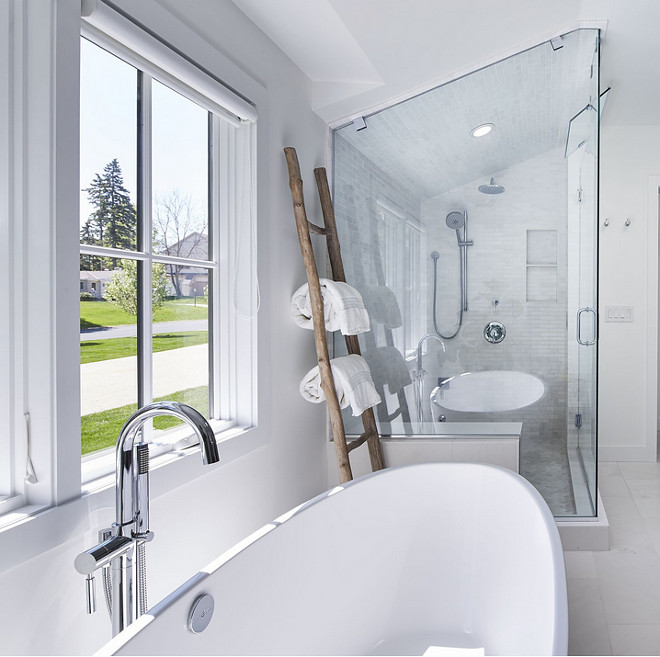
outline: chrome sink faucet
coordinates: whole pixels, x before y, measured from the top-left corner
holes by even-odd
[[[204,465],[220,461],[214,433],[207,421],[200,413],[190,406],[176,402],[164,401],[146,405],[130,417],[119,434],[116,451],[116,519],[111,528],[99,531],[100,544],[79,554],[74,563],[76,570],[86,576],[87,606],[88,613],[95,612],[94,573],[102,568],[105,595],[112,622],[113,637],[147,611],[145,544],[153,539],[153,533],[149,528],[149,487],[148,470],[149,466],[148,443],[141,441],[136,444],[136,438],[146,421],[157,416],[173,416],[188,423],[199,438]]]

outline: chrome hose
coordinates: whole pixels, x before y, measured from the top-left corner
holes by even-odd
[[[103,585],[104,597],[109,618],[112,620],[112,591],[111,570],[109,566],[104,566],[102,570],[102,579]]]
[[[146,613],[148,608],[147,599],[147,585],[146,562],[146,546],[144,542],[140,541],[136,547],[136,567],[137,589],[138,598],[137,603],[137,615],[138,617]]]

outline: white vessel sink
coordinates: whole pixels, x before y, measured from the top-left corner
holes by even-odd
[[[515,371],[496,371],[466,372],[448,379],[431,392],[431,402],[445,409],[467,412],[495,412],[515,410],[528,406],[541,399],[545,392],[545,386],[542,380],[532,374]]]

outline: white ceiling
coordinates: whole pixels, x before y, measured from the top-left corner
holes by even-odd
[[[660,0],[259,0],[232,0],[236,5],[274,41],[307,75],[313,83],[313,106],[320,117],[334,125],[428,89],[580,26],[608,23],[602,53],[602,82],[614,88],[603,121],[615,124],[660,125],[660,72],[657,49],[660,20]]]

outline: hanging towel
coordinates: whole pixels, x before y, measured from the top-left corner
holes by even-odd
[[[390,394],[396,394],[403,388],[412,383],[409,371],[404,358],[398,350],[393,346],[384,346],[372,351],[368,351],[364,352],[364,357],[368,364],[371,372],[374,383],[377,388],[383,388],[387,384]]]
[[[375,406],[382,401],[374,386],[368,365],[362,357],[357,355],[350,355],[330,360],[331,367],[338,399],[341,408],[352,407],[353,416],[359,416],[367,409]],[[300,384],[300,393],[305,399],[314,403],[319,403],[325,400],[325,395],[321,387],[321,379],[318,365],[309,371],[303,378]]]
[[[368,289],[365,299],[371,319],[375,322],[382,323],[386,329],[393,329],[402,326],[402,315],[395,295],[391,289],[386,286],[373,286]]]
[[[324,307],[324,313],[325,327],[327,331],[333,331],[340,330],[343,335],[354,335],[370,331],[369,317],[360,294],[356,289],[345,283],[322,278],[319,280]],[[291,312],[296,323],[301,327],[313,330],[312,310],[308,284],[306,283],[293,293],[291,300]]]

